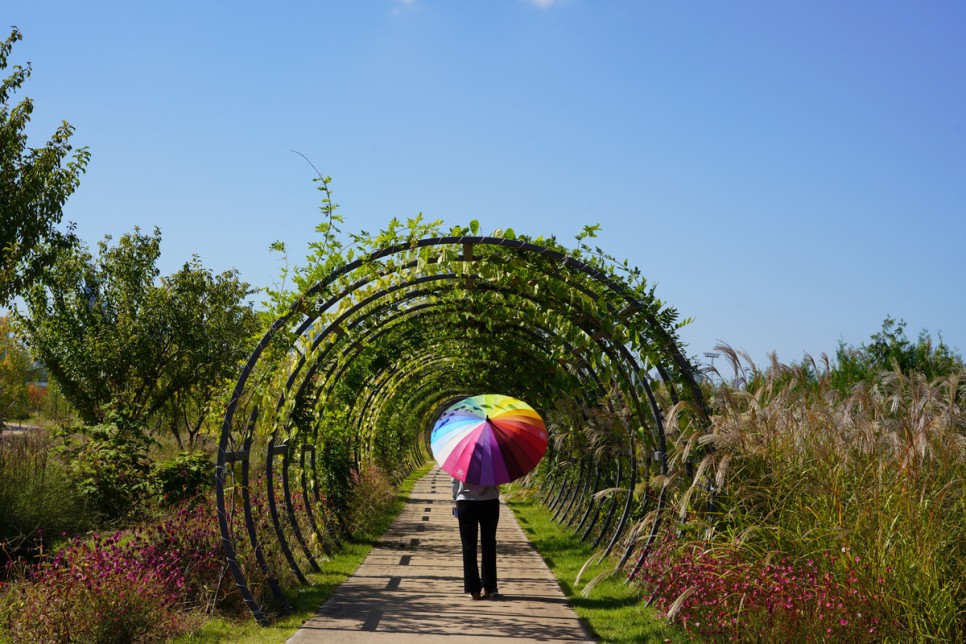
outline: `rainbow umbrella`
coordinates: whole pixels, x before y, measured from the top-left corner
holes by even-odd
[[[496,394],[487,394],[465,398],[447,408],[435,423],[431,437],[431,448],[435,459],[444,470],[460,481],[481,485],[499,485],[522,477],[536,466],[546,451],[548,438],[545,424],[535,410],[525,403],[512,397]]]

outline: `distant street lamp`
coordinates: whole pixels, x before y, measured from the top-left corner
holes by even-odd
[[[714,359],[722,355],[718,352],[707,352],[703,354],[705,357],[710,359],[711,363],[710,365],[712,370],[714,367]]]

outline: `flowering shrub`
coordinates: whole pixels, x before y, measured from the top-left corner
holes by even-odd
[[[5,590],[2,600],[4,621],[14,641],[53,642],[124,642],[160,640],[165,634],[183,631],[188,626],[176,610],[186,600],[185,580],[179,554],[156,551],[135,542],[123,543],[121,532],[107,537],[98,537],[86,542],[74,539],[55,555],[30,568],[26,577]]]
[[[164,516],[122,531],[72,538],[53,553],[44,548],[50,541],[37,536],[34,553],[9,560],[0,574],[0,639],[7,637],[16,642],[100,642],[161,641],[194,629],[208,613],[245,618],[249,612],[225,562],[213,491],[168,508]],[[265,547],[261,552],[267,573],[260,566],[242,525],[240,486],[233,486],[227,503],[228,521],[236,535],[236,560],[246,575],[250,591],[270,618],[282,609],[271,587],[289,588],[295,583],[294,573],[279,548]],[[393,505],[396,490],[379,468],[371,467],[361,473],[351,472],[351,521],[361,534],[372,529]],[[266,489],[263,472],[254,472],[249,488],[256,534],[263,538],[274,531],[266,504]],[[316,538],[307,518],[299,477],[291,485],[294,508],[313,558],[322,561],[325,544]],[[281,525],[296,561],[303,570],[307,564],[292,535],[292,527],[283,515]],[[312,504],[317,517],[325,527],[331,520],[326,504]]]
[[[179,505],[171,516],[130,530],[83,539],[75,538],[53,555],[41,555],[38,564],[9,564],[6,577],[13,580],[0,588],[0,621],[15,641],[76,642],[120,642],[161,640],[191,629],[198,622],[200,614],[216,610],[233,615],[245,615],[245,608],[228,576],[211,499],[196,499]]]
[[[693,542],[676,551],[671,540],[667,540],[644,561],[637,578],[654,605],[670,618],[677,620],[691,633],[720,640],[807,641],[824,639],[854,642],[881,641],[887,622],[877,609],[881,596],[867,594],[860,579],[870,573],[857,556],[853,562],[842,562],[827,554],[820,561],[808,560],[800,564],[784,559],[776,563],[747,555],[743,550]]]
[[[242,601],[236,596],[234,583],[225,583],[228,579],[217,521],[213,509],[214,504],[210,494],[180,504],[172,516],[130,531],[130,545],[139,549],[139,556],[158,559],[164,552],[177,554],[184,593],[179,597],[180,607],[184,610],[211,612],[216,609],[234,614],[239,612]]]

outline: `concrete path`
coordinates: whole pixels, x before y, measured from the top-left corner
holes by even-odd
[[[402,512],[351,578],[342,584],[314,616],[288,641],[297,644],[316,642],[404,643],[411,642],[486,642],[504,639],[516,642],[593,642],[569,605],[554,577],[530,544],[511,511],[503,505],[497,534],[498,574],[501,599],[472,601],[462,593],[462,569],[457,521],[451,514],[452,499],[449,475],[436,468],[417,483]]]

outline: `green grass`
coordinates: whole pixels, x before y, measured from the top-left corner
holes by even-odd
[[[407,477],[399,487],[391,512],[384,516],[369,533],[344,542],[341,550],[333,555],[332,559],[324,564],[322,573],[307,575],[311,585],[297,589],[288,595],[294,609],[291,613],[263,627],[250,619],[240,623],[220,618],[210,620],[195,632],[174,640],[176,644],[229,642],[243,644],[267,644],[287,641],[305,621],[313,616],[324,602],[332,595],[336,588],[352,575],[378,540],[402,509],[416,482],[430,471],[431,465],[427,464]]]
[[[679,642],[690,641],[683,631],[666,623],[654,610],[644,606],[638,588],[625,582],[625,576],[621,574],[606,578],[595,585],[588,597],[583,597],[580,592],[587,582],[601,574],[614,570],[616,560],[608,560],[588,567],[581,576],[580,587],[574,587],[577,576],[584,564],[595,554],[588,545],[579,541],[566,526],[560,526],[551,520],[551,513],[541,504],[512,492],[506,495],[508,505],[515,514],[523,529],[557,579],[568,600],[593,635],[601,642],[629,643],[652,642]]]

